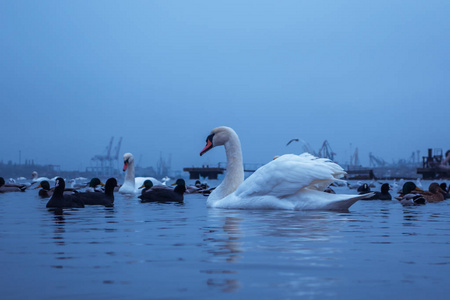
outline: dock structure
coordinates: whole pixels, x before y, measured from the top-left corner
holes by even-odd
[[[428,151],[428,156],[423,156],[422,168],[417,168],[417,174],[421,174],[423,179],[435,179],[440,178],[438,179],[450,178],[450,171],[446,168],[439,167],[443,159],[444,159],[442,149],[435,149],[433,154],[433,149],[429,148]]]
[[[422,175],[422,179],[430,180],[435,179],[446,179],[450,178],[450,173],[449,171],[443,170],[437,167],[433,167],[435,168],[417,168],[417,174],[421,174]]]
[[[353,180],[369,180],[376,179],[376,177],[372,169],[353,169],[349,170],[346,170],[347,176],[346,174],[346,179]]]
[[[192,179],[200,179],[200,176],[206,178],[213,180],[211,179],[217,179],[219,174],[223,174],[225,170],[226,169],[219,167],[214,167],[204,166],[200,167],[183,168],[183,171],[188,172],[189,172],[189,178]]]
[[[218,174],[223,174],[226,170],[226,163],[221,162],[215,167],[211,167],[208,165],[200,167],[191,167],[183,168],[183,172],[189,172],[189,179],[200,179],[200,177],[211,179],[218,179]],[[248,164],[244,164],[244,172],[251,173],[255,172],[263,164],[250,163],[246,163]]]

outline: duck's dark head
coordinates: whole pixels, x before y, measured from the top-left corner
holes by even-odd
[[[61,191],[61,193],[64,191],[65,187],[65,182],[63,178],[59,177],[55,180],[55,194],[57,190],[58,191]]]
[[[390,188],[389,184],[388,183],[384,183],[383,185],[382,183],[381,189],[381,193],[384,193],[385,194],[389,192]]]
[[[44,180],[45,181],[41,181],[41,182],[35,189],[41,188],[48,191],[49,189],[50,191],[50,185],[48,181]]]
[[[177,181],[173,184],[171,185],[176,185],[175,189],[173,190],[176,192],[180,193],[184,193],[186,190],[185,184],[185,180],[180,178],[181,179],[177,179]]]
[[[409,182],[405,182],[404,186],[403,184],[402,193],[405,195],[411,193],[413,191],[417,190],[421,191],[421,189],[418,189],[414,182],[413,182],[407,181]]]
[[[117,187],[118,185],[117,180],[114,178],[110,178],[106,181],[105,188],[106,189],[108,187]]]
[[[140,187],[139,188],[139,189],[144,188],[147,190],[153,187],[153,184],[151,180],[145,180],[142,186]]]
[[[106,185],[102,183],[99,178],[92,178],[89,184],[89,188],[90,187],[94,188],[99,185],[103,186]]]
[[[177,186],[185,186],[185,180],[180,178],[181,179],[177,179],[175,183],[172,184],[172,186],[176,185]]]
[[[109,195],[114,193],[114,188],[119,186],[118,185],[117,180],[114,178],[110,178],[106,181],[105,188],[105,194],[109,194]]]
[[[0,187],[4,185],[5,183],[5,181],[3,177],[0,177]]]
[[[369,185],[366,183],[364,183],[364,184],[359,187],[358,187],[357,191],[361,193],[369,193],[371,191]]]

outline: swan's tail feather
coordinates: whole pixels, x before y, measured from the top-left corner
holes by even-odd
[[[358,195],[354,197],[347,199],[340,200],[333,202],[330,203],[323,207],[324,210],[341,211],[346,211],[355,203],[359,200],[367,198],[369,198],[375,195],[374,193],[368,193],[366,194]]]

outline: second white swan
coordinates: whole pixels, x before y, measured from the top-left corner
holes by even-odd
[[[162,183],[156,179],[152,177],[135,177],[135,173],[134,158],[131,153],[125,153],[123,157],[124,161],[123,171],[126,171],[125,179],[122,185],[119,190],[119,193],[126,194],[138,194],[142,191],[138,187],[142,186],[145,180],[151,180],[154,185],[159,185]]]

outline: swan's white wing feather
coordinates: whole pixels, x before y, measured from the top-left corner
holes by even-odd
[[[322,191],[330,184],[339,179],[346,173],[341,167],[327,159],[317,158],[307,153],[300,155],[294,155],[292,154],[284,155],[270,162],[259,169],[242,183],[236,191],[237,197],[252,197],[260,195],[268,195],[280,198],[288,197],[298,192],[302,189],[307,188],[311,190],[318,190]]]
[[[308,188],[304,188],[300,192],[290,196],[290,197],[281,198],[271,195],[258,195],[251,197],[239,197],[235,192],[222,199],[217,201],[210,205],[211,207],[233,209],[271,209],[294,210],[334,210],[339,211],[348,210],[349,207],[359,200],[373,196],[374,193],[359,195],[333,194],[328,193],[315,190],[309,190]]]

